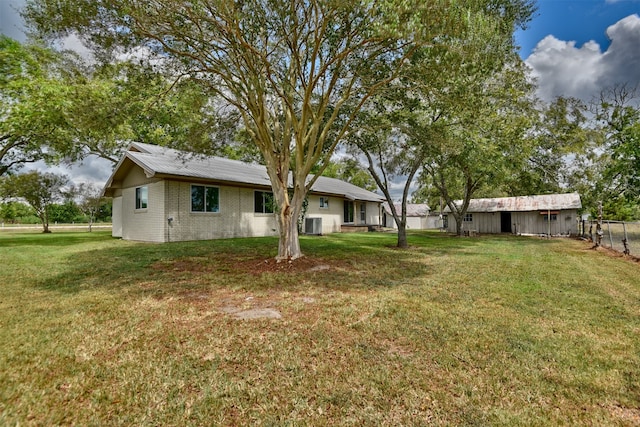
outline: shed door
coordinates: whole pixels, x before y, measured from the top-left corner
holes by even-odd
[[[506,233],[511,233],[512,231],[511,218],[511,212],[501,212],[501,232]]]

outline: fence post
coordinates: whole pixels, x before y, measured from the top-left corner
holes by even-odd
[[[624,249],[623,253],[626,255],[630,255],[630,252],[628,244],[628,239],[626,227],[626,223],[623,221],[622,223],[623,227],[624,237],[622,241],[623,243]]]
[[[596,227],[596,239],[595,243],[596,247],[597,247],[601,246],[603,234],[602,225],[603,208],[601,200],[598,204],[598,219]]]

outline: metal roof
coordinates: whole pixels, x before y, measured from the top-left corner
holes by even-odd
[[[430,209],[427,204],[412,204],[408,203],[406,206],[406,217],[426,217],[429,213]],[[386,212],[391,213],[391,209],[387,201],[383,203],[383,208]],[[401,210],[401,203],[395,203],[394,205],[397,213],[400,214]]]
[[[260,186],[261,187],[272,187],[265,165],[251,164],[219,157],[195,155],[187,152],[136,142],[131,144],[118,164],[105,186],[105,195],[114,188],[114,184],[124,163],[128,160],[139,166],[144,170],[147,177],[176,177]],[[341,196],[351,200],[382,202],[383,198],[379,195],[346,182],[337,179],[320,176],[311,188],[311,192],[324,194]],[[289,181],[291,186],[291,175]],[[124,171],[119,174],[127,173]]]
[[[578,193],[567,193],[565,194],[558,194],[538,195],[496,198],[491,198],[471,199],[468,207],[467,212],[503,212],[534,211],[555,210],[578,209],[582,207],[580,197]],[[455,201],[457,206],[461,206],[462,200]],[[448,206],[445,211],[450,212]]]

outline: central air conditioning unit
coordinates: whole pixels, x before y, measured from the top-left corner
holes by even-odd
[[[322,218],[305,218],[305,225],[304,230],[305,234],[316,235],[321,235],[322,233]]]

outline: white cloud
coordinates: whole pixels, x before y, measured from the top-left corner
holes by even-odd
[[[631,85],[640,84],[640,16],[630,15],[607,28],[607,34],[612,43],[604,53],[596,42],[590,41],[579,47],[572,41],[562,41],[550,35],[541,40],[525,62],[530,66],[532,75],[538,80],[538,95],[543,99],[548,101],[558,96],[572,96],[588,101],[598,94],[601,90],[616,84],[626,83]]]
[[[73,184],[90,183],[100,188],[102,188],[111,174],[114,166],[112,162],[95,156],[89,156],[81,162],[75,163],[69,166],[62,165],[54,166],[48,166],[42,161],[27,165],[21,172],[27,172],[31,170],[37,170],[41,172],[49,172],[68,176]]]

